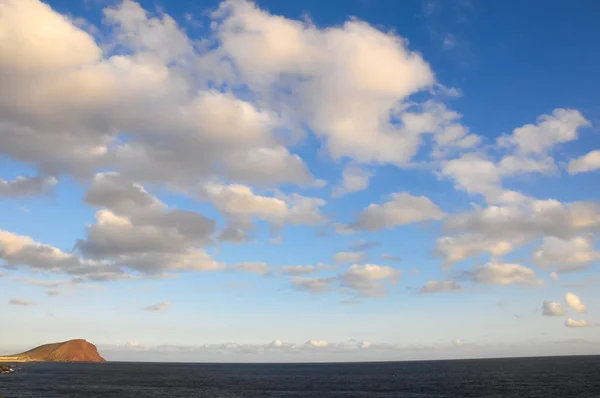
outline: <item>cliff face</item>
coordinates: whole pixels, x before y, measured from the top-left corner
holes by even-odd
[[[64,342],[43,345],[22,353],[10,356],[15,357],[20,360],[31,361],[54,362],[107,362],[99,354],[96,346],[82,339],[77,339]]]

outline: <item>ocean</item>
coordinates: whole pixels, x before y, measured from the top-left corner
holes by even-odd
[[[317,398],[340,397],[462,397],[529,397],[550,398],[581,397],[600,398],[600,356],[507,359],[366,363],[294,364],[192,364],[170,363],[132,363],[116,362],[101,364],[76,364],[36,363],[24,364],[13,374],[0,376],[0,394],[7,398],[42,398],[101,397],[105,398],[182,397],[232,398],[237,397],[313,397]]]

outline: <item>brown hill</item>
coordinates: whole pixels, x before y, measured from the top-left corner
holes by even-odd
[[[77,339],[64,342],[48,344],[40,346],[28,351],[9,356],[21,361],[57,362],[107,362],[99,354],[96,346],[82,339]]]

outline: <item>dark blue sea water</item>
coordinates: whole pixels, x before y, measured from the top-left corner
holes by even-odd
[[[600,356],[562,357],[410,362],[323,364],[184,364],[162,363],[53,364],[49,363],[25,364],[12,375],[0,375],[0,391],[6,398],[103,397],[119,398],[164,397],[197,397],[220,398],[243,397],[412,397],[538,397],[542,398],[589,397],[600,398]]]

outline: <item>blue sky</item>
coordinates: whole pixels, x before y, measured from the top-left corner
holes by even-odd
[[[0,7],[0,74],[7,85],[0,97],[0,312],[10,322],[15,337],[0,343],[0,352],[10,352],[53,341],[84,337],[98,345],[108,359],[170,361],[310,361],[385,360],[598,353],[598,278],[600,215],[598,176],[600,167],[598,51],[593,51],[600,28],[594,22],[600,6],[590,2],[348,1],[344,3],[249,1],[66,1],[10,0]]]

